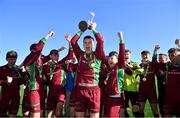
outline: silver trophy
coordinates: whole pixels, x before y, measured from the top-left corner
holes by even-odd
[[[95,13],[94,12],[90,12],[91,16],[92,16],[90,22],[91,24],[93,22],[95,15]]]

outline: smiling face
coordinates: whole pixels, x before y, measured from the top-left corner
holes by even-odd
[[[118,62],[118,53],[115,51],[113,51],[109,53],[108,58],[108,64],[110,68],[113,68]]]
[[[127,63],[130,62],[131,54],[129,51],[125,51],[125,60]]]
[[[166,63],[168,59],[167,55],[161,54],[160,53],[158,59],[160,63]]]
[[[93,51],[94,43],[93,39],[91,38],[85,38],[83,42],[83,46],[86,53],[91,53]]]
[[[7,51],[6,58],[6,59],[8,63],[8,65],[12,67],[13,66],[16,64],[17,56],[17,52],[13,51],[9,51],[8,53]]]
[[[178,54],[177,52],[173,52],[169,54],[169,58],[172,62],[174,59]]]
[[[109,67],[112,68],[117,64],[118,60],[117,56],[113,55],[109,57],[108,60]]]
[[[15,65],[16,63],[16,59],[18,58],[8,58],[6,59],[7,61],[9,66],[11,66],[11,67]]]
[[[59,55],[57,54],[51,54],[50,57],[53,62],[57,62],[59,59]]]
[[[150,56],[150,54],[149,53],[145,53],[141,55],[142,61],[145,62],[149,60]]]
[[[168,54],[169,58],[171,61],[172,62],[176,56],[178,56],[180,53],[180,49],[176,48],[172,48],[168,50]]]

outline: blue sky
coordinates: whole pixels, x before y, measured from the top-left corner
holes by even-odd
[[[126,48],[130,49],[132,52],[132,60],[140,62],[141,59],[140,56],[141,51],[146,49],[152,52],[155,44],[159,44],[161,47],[160,52],[166,53],[168,49],[175,46],[174,42],[176,38],[180,38],[180,0],[50,0],[0,0],[0,65],[6,64],[5,56],[7,51],[12,50],[16,50],[19,56],[18,57],[17,64],[20,64],[29,53],[29,46],[33,43],[38,42],[49,30],[53,30],[56,34],[52,39],[48,41],[43,50],[43,54],[48,55],[51,49],[56,49],[62,46],[68,46],[68,43],[65,41],[64,36],[65,33],[73,35],[78,31],[78,25],[79,21],[84,20],[90,20],[91,17],[90,14],[91,11],[95,13],[95,17],[94,20],[97,24],[97,30],[104,36],[105,40],[104,46],[106,54],[113,50],[118,51],[118,41],[117,32],[122,31],[124,35],[124,40],[126,44]],[[68,53],[65,51],[59,54],[62,58]],[[92,34],[90,31],[86,31],[83,35]],[[79,42],[82,48],[82,37]]]

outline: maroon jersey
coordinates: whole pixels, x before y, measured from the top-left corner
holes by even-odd
[[[98,33],[95,34],[95,35],[97,42],[96,48],[95,51],[90,54],[87,54],[81,50],[77,42],[80,37],[77,34],[72,38],[71,43],[72,46],[75,54],[78,60],[78,62],[79,64],[76,78],[79,84],[85,84],[98,85],[99,79],[100,65],[101,67],[102,60],[105,60],[105,57],[103,44],[104,42],[100,34]]]
[[[65,84],[65,77],[66,79],[65,71],[63,66],[65,63],[65,61],[71,59],[73,56],[73,50],[70,49],[68,55],[60,61],[59,62],[55,64],[49,63],[43,66],[43,74],[45,77],[47,82],[47,84],[48,82],[50,87],[54,87],[58,85],[64,86]]]
[[[120,94],[123,92],[123,87],[124,77],[125,61],[125,47],[124,43],[121,43],[119,47],[120,47],[119,49],[119,53],[118,62],[110,71],[107,76],[107,94],[108,96]]]
[[[107,77],[107,74],[109,70],[108,63],[103,63],[101,66],[100,77],[99,78],[100,82],[99,80],[99,85],[101,92],[101,106],[105,104],[104,103],[106,98],[106,86],[105,82]]]
[[[42,78],[42,64],[45,63],[50,60],[49,54],[48,56],[41,56],[41,53],[43,48],[45,44],[45,41],[43,41],[47,39],[44,38],[43,39],[39,41],[39,42],[34,49],[25,59],[23,63],[24,66],[27,67],[28,67],[28,71],[30,80],[30,82],[29,86],[30,90],[38,90],[39,88],[40,83],[41,84],[43,89],[43,84],[44,82]]]
[[[19,67],[15,66],[11,68],[7,65],[3,65],[5,66],[0,67],[0,85],[2,88],[1,87],[1,92],[0,109],[0,114],[3,113],[7,113],[9,110],[9,113],[16,114],[18,110],[19,104],[20,95],[19,92],[21,83],[22,85],[25,81],[25,78],[24,80],[25,74],[21,72],[23,71],[17,68]],[[11,83],[9,84],[7,84],[7,76],[12,77],[13,79]]]
[[[154,55],[153,58],[152,62],[149,61],[145,64],[141,63],[140,66],[144,69],[144,73],[142,74],[140,74],[140,81],[139,90],[142,91],[147,91],[153,88],[154,90],[155,88],[155,66],[157,63],[157,59]]]
[[[156,72],[155,70],[158,84],[158,87],[159,97],[162,93],[164,95],[165,86],[166,82],[166,74],[165,74],[168,68],[168,66],[169,62],[167,63],[157,63],[156,66]]]
[[[167,81],[166,79],[165,95],[165,104],[169,104],[174,105],[172,104],[180,103],[180,95],[178,94],[178,90],[180,90],[180,66],[178,65],[169,65],[166,75],[167,79],[166,77]]]
[[[3,88],[3,93],[7,93],[6,94],[11,91],[19,91],[19,88],[22,83],[24,83],[25,80],[23,79],[24,75],[22,71],[23,70],[21,70],[17,68],[19,67],[15,66],[11,68],[7,65],[3,65],[5,66],[0,67],[0,74],[1,72],[0,77],[0,84]],[[7,84],[6,79],[7,81],[7,76],[12,77],[13,79],[12,83],[9,85]]]

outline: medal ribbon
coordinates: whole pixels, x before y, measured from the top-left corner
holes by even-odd
[[[56,67],[56,63],[54,66],[54,64],[50,64],[50,82],[52,80],[53,76],[53,71]]]
[[[164,82],[166,83],[168,75],[168,71],[169,63],[167,61],[166,66],[165,77]]]
[[[92,68],[92,65],[91,65],[93,61],[92,58],[93,60],[93,53],[90,53],[90,57],[89,61],[86,59],[87,55],[86,57],[86,53],[84,53],[84,57],[86,60],[87,65],[91,68]]]
[[[42,66],[41,68],[40,63],[38,59],[38,64],[37,68],[39,72],[40,77],[42,77]]]
[[[144,64],[142,62],[142,66],[144,70],[144,78],[147,78],[149,68],[150,64],[149,60],[148,62],[147,60],[147,67],[145,71]]]

